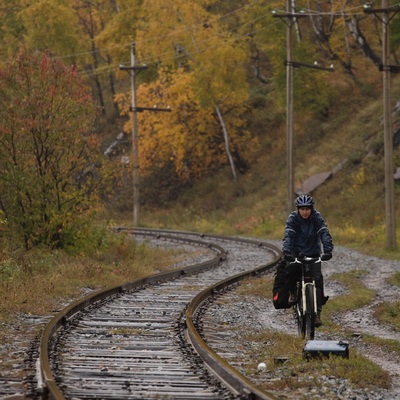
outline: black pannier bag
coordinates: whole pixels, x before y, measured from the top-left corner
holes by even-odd
[[[289,282],[288,275],[285,268],[287,263],[283,260],[277,265],[277,269],[275,275],[273,287],[273,304],[276,309],[284,309],[292,307],[290,306],[288,301],[289,299]]]

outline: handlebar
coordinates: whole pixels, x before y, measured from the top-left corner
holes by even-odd
[[[333,254],[329,253],[324,253],[322,254],[321,254],[317,257],[310,257],[302,255],[302,254],[296,257],[294,257],[290,255],[285,255],[284,257],[287,262],[292,263],[312,263],[325,262],[331,259]]]
[[[294,261],[291,262],[296,263],[302,263],[307,262],[305,263],[310,263],[314,262],[315,263],[319,262],[323,262],[323,261],[320,255],[319,257],[311,257],[295,258]]]

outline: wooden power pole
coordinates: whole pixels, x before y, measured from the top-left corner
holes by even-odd
[[[379,68],[383,75],[383,96],[384,130],[384,147],[385,203],[386,223],[387,245],[389,249],[396,249],[396,225],[394,201],[394,176],[393,153],[393,136],[392,117],[391,94],[391,72],[400,72],[400,66],[394,65],[390,65],[389,26],[391,20],[400,10],[399,5],[388,7],[388,0],[382,0],[382,9],[372,9],[367,3],[363,12],[373,14],[382,22],[382,63]]]
[[[139,212],[140,202],[139,192],[140,188],[139,179],[139,159],[138,136],[137,108],[136,105],[136,75],[138,71],[146,68],[146,66],[136,66],[136,56],[135,43],[132,41],[131,48],[131,65],[128,67],[120,66],[120,70],[129,70],[131,78],[131,101],[132,123],[132,148],[133,182],[133,226],[138,226],[140,222],[140,216]]]
[[[138,124],[137,113],[143,111],[171,111],[170,108],[163,109],[155,107],[152,108],[148,107],[138,107],[136,101],[136,74],[142,70],[147,69],[147,65],[138,66],[136,63],[136,50],[135,43],[132,41],[131,48],[131,66],[126,66],[120,65],[120,69],[129,71],[131,78],[131,102],[132,122],[132,154],[133,176],[133,226],[139,226],[140,222],[140,192],[139,149],[139,145]]]
[[[294,73],[294,68],[305,67],[333,72],[333,67],[327,68],[320,66],[307,64],[293,61],[293,37],[292,28],[299,18],[305,17],[305,15],[295,12],[293,8],[293,0],[287,0],[286,7],[286,14],[278,14],[274,12],[274,17],[282,18],[285,22],[287,26],[286,51],[286,58],[285,62],[286,70],[286,104],[287,108],[286,129],[286,156],[287,178],[287,201],[286,205],[288,214],[292,211],[294,206],[295,189],[294,166],[293,156],[294,140],[294,91],[293,87]]]
[[[293,154],[293,130],[294,132],[293,112],[294,108],[293,103],[293,80],[294,74],[292,62],[293,39],[292,34],[292,29],[294,21],[292,6],[292,0],[287,0],[287,13],[288,17],[287,24],[287,33],[286,56],[287,60],[286,67],[287,112],[286,131],[287,129],[286,138],[287,142],[286,146],[287,156],[286,154],[287,166],[287,213],[289,213],[293,210],[295,190],[294,177]]]

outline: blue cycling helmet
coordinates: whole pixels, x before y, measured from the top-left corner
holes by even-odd
[[[295,201],[295,206],[299,208],[300,207],[311,207],[311,209],[314,205],[314,201],[312,196],[308,195],[301,195],[297,197]]]

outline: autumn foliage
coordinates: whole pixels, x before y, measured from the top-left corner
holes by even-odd
[[[171,112],[146,111],[139,113],[140,159],[141,171],[143,175],[149,174],[153,171],[163,167],[168,163],[173,163],[177,175],[183,180],[195,180],[205,175],[218,167],[227,163],[227,158],[224,147],[224,142],[219,122],[213,107],[202,108],[193,88],[193,74],[186,73],[181,69],[172,73],[166,69],[161,69],[159,79],[151,83],[141,85],[138,90],[138,96],[141,100],[141,106],[151,108],[155,106],[163,109],[170,108]],[[252,143],[249,132],[245,128],[242,116],[245,110],[244,104],[238,105],[228,99],[224,105],[227,110],[231,107],[227,120],[228,128],[231,134],[231,145],[238,153],[251,147]],[[118,95],[116,99],[124,113],[129,115],[130,97],[125,95]],[[125,126],[125,131],[130,132],[132,127],[130,118]]]
[[[69,234],[96,202],[101,177],[98,164],[99,144],[98,138],[92,134],[93,124],[96,113],[90,91],[83,83],[74,67],[67,67],[47,54],[21,52],[14,61],[3,65],[0,71],[0,183],[0,209],[5,235],[13,235],[12,239],[17,242],[22,242],[26,249],[40,245],[59,247],[65,245]]]
[[[137,106],[148,108],[170,108],[170,112],[145,111],[137,113],[139,167],[143,187],[149,181],[164,184],[166,175],[184,186],[222,169],[227,170],[235,181],[260,154],[259,145],[267,144],[268,151],[274,148],[284,149],[281,131],[285,126],[287,90],[287,27],[292,27],[292,59],[303,66],[295,69],[293,82],[296,140],[301,140],[304,134],[311,143],[314,135],[323,135],[323,124],[355,93],[375,96],[381,77],[377,67],[381,63],[382,25],[377,15],[365,13],[366,1],[282,1],[152,0],[67,0],[5,0],[0,12],[0,54],[3,60],[2,75],[16,73],[16,79],[4,79],[1,83],[4,106],[1,111],[3,132],[17,131],[18,145],[3,139],[7,154],[1,162],[5,165],[13,156],[18,157],[18,166],[5,174],[19,189],[19,206],[11,209],[11,194],[3,201],[8,223],[11,215],[27,215],[27,205],[41,209],[42,216],[17,225],[23,232],[36,231],[25,243],[60,240],[48,234],[61,224],[42,223],[39,230],[38,220],[48,221],[47,207],[28,199],[41,187],[35,183],[26,194],[23,189],[27,183],[18,176],[23,152],[33,153],[44,183],[51,176],[58,176],[47,153],[41,153],[28,141],[19,140],[26,131],[42,132],[50,124],[53,133],[54,118],[46,119],[44,115],[54,115],[60,88],[67,87],[63,106],[57,109],[58,122],[54,131],[72,138],[78,131],[85,144],[80,152],[63,137],[62,143],[74,150],[66,150],[62,157],[80,157],[79,161],[60,165],[59,169],[70,179],[82,178],[79,171],[89,171],[87,165],[101,165],[106,161],[91,163],[94,152],[86,149],[99,144],[89,136],[93,107],[91,95],[103,114],[102,149],[109,147],[123,128],[126,137],[111,153],[114,166],[125,180],[122,188],[115,184],[112,189],[130,192],[126,199],[121,196],[125,209],[131,208],[132,168],[124,168],[120,160],[132,153],[132,124],[130,75],[119,66],[131,66],[131,43],[135,42],[137,66],[147,66],[136,78]],[[391,64],[398,65],[400,15],[395,0],[390,0],[388,6],[394,7],[390,27]],[[37,51],[48,52],[42,68],[32,71],[18,59],[13,61],[21,48],[28,49],[24,57]],[[39,93],[35,105],[30,91],[40,79],[46,81],[34,90]],[[286,8],[290,3],[297,17],[289,22]],[[78,74],[90,87],[90,92],[79,83]],[[64,194],[65,187],[57,183],[57,190]],[[20,111],[21,101],[31,105]],[[88,205],[84,201],[78,204],[84,210]],[[334,66],[329,71],[316,67]],[[68,92],[76,89],[77,93],[68,97]],[[23,163],[36,165],[29,158]],[[61,67],[62,63],[76,68]],[[49,139],[45,138],[41,142],[49,144]]]

